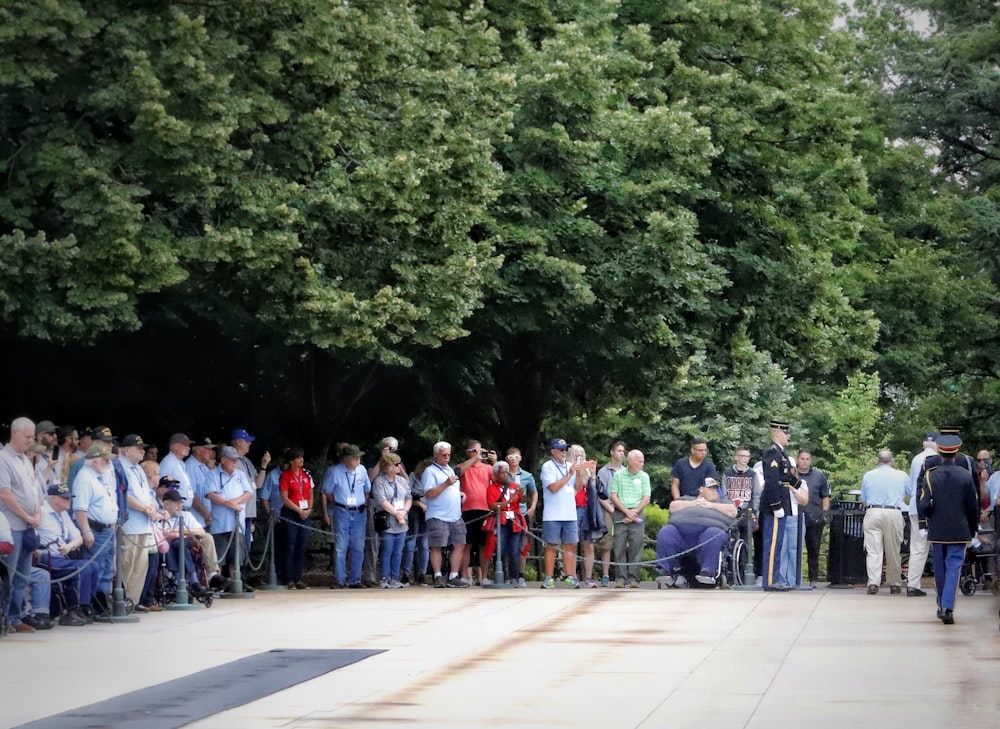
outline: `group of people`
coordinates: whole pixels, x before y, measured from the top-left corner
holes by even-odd
[[[993,473],[989,451],[979,451],[976,460],[960,452],[962,441],[956,426],[942,426],[925,434],[921,451],[911,459],[909,472],[895,469],[892,451],[879,450],[875,468],[865,474],[862,481],[860,498],[866,509],[863,522],[868,594],[877,595],[880,589],[884,561],[886,581],[892,594],[902,593],[901,550],[904,534],[904,510],[910,522],[908,568],[906,594],[911,597],[925,596],[921,581],[929,552],[933,560],[938,619],[953,625],[956,594],[967,548],[982,530],[993,532],[988,526],[1000,501],[1000,475]]]
[[[234,571],[247,563],[259,498],[274,527],[278,580],[291,589],[309,589],[304,578],[314,514],[321,519],[333,543],[333,588],[396,588],[412,584],[459,588],[503,579],[525,588],[525,567],[534,515],[542,505],[540,588],[556,587],[558,556],[566,587],[639,587],[645,511],[652,495],[643,452],[611,442],[606,463],[599,468],[581,446],[553,438],[537,480],[521,467],[521,450],[510,447],[502,457],[476,439],[466,442],[463,461],[453,466],[451,443],[441,441],[410,474],[398,456],[398,439],[386,436],[367,460],[358,445],[340,443],[317,488],[300,448],[287,449],[274,465],[266,451],[256,465],[248,456],[254,437],[236,428],[225,445],[174,433],[163,458],[136,433],[117,439],[107,426],[86,430],[17,418],[0,456],[0,553],[5,553],[12,586],[5,614],[15,633],[49,628],[52,585],[65,583],[59,625],[85,625],[107,607],[116,585],[140,613],[161,610],[151,584],[162,557],[171,573],[185,570],[192,595],[232,587]],[[683,586],[683,555],[691,554],[696,582],[715,585],[728,536],[740,521],[756,543],[754,569],[764,590],[783,591],[803,582],[797,550],[801,510],[809,585],[818,586],[819,549],[830,512],[830,490],[826,474],[812,467],[812,452],[785,453],[791,432],[787,420],[770,421],[771,441],[752,468],[750,448],[740,447],[720,477],[703,439],[692,440],[689,453],[672,466],[670,520],[658,534],[655,565],[667,586]],[[956,572],[966,545],[1000,496],[1000,474],[992,474],[988,452],[977,461],[956,453],[961,440],[952,428],[928,433],[907,474],[894,468],[890,451],[879,451],[877,467],[866,474],[861,485],[870,594],[879,592],[883,559],[890,593],[901,593],[900,548],[905,508],[911,520],[909,596],[923,596],[920,579],[930,543],[934,549],[940,617],[953,621]],[[491,579],[490,562],[499,549],[501,566]],[[961,505],[950,497],[963,492]]]
[[[185,572],[189,593],[197,598],[212,590],[229,590],[237,563],[245,562],[256,505],[256,493],[270,457],[264,453],[259,471],[247,456],[253,437],[243,429],[233,430],[229,444],[215,444],[208,437],[193,443],[183,432],[170,436],[168,453],[157,463],[156,449],[135,432],[118,439],[106,426],[80,431],[75,427],[20,417],[11,422],[9,442],[0,450],[0,553],[4,553],[10,589],[3,609],[9,628],[18,634],[53,628],[52,606],[57,606],[59,626],[82,626],[112,615],[112,597],[119,589],[122,603],[141,613],[162,611],[155,582],[161,558],[170,574]]]

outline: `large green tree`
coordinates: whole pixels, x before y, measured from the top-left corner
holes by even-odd
[[[506,173],[503,195],[492,207],[497,246],[505,261],[484,308],[471,318],[472,339],[447,348],[441,360],[440,418],[521,446],[538,442],[543,418],[590,418],[609,409],[625,420],[669,419],[679,424],[663,449],[678,453],[686,436],[709,428],[717,413],[732,411],[728,401],[755,399],[759,390],[745,378],[747,352],[758,368],[771,364],[798,378],[841,378],[869,359],[876,326],[869,312],[852,305],[844,293],[845,267],[857,246],[867,195],[865,175],[853,149],[858,120],[839,73],[849,44],[830,29],[836,6],[831,2],[804,3],[801,13],[788,15],[779,3],[582,2],[554,4],[490,2],[491,21],[503,29],[506,58],[518,79],[513,129],[497,156]],[[460,408],[476,396],[479,418],[464,418]],[[694,378],[707,397],[696,403],[687,396]],[[760,409],[783,407],[788,393],[779,388],[779,396]]]
[[[500,186],[500,169],[491,156],[509,121],[510,78],[499,69],[498,37],[474,6],[442,0],[416,4],[402,0],[275,0],[232,3],[148,3],[66,0],[43,3],[15,0],[0,8],[0,239],[6,251],[0,264],[0,318],[20,334],[63,341],[91,341],[101,333],[139,328],[145,293],[167,292],[153,303],[160,313],[181,321],[199,317],[247,338],[307,344],[369,359],[401,363],[403,346],[434,345],[462,334],[462,323],[481,303],[492,247],[477,227]]]

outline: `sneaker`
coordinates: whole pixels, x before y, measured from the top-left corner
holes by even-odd
[[[566,586],[572,589],[580,589],[581,584],[577,577],[571,575],[566,577],[565,577],[563,581]]]
[[[875,584],[869,584],[867,588],[867,594],[872,595],[878,594],[879,590],[879,586]]]
[[[677,575],[675,578],[675,587],[680,588],[686,588],[688,584],[686,578],[682,575]]]
[[[663,575],[656,578],[657,586],[659,590],[661,587],[670,588],[674,587],[676,581],[674,575]]]
[[[433,578],[434,582],[433,587],[438,588],[446,588],[446,579],[444,575],[437,575]]]
[[[379,588],[382,589],[389,589],[389,584],[388,580],[384,579],[382,579],[379,584]]]
[[[74,609],[67,610],[59,619],[57,623],[61,626],[83,626],[87,624],[86,620]]]
[[[463,583],[462,586],[465,587],[469,587],[473,585],[473,580],[469,578],[461,577],[456,578]]]
[[[540,586],[541,589],[550,589],[554,588],[554,578],[550,576],[545,578]]]
[[[493,580],[489,578],[482,578],[481,583],[480,581],[481,586],[489,586],[494,584]]]
[[[525,588],[527,587],[525,579],[523,577],[519,577],[517,581],[516,586],[518,588]]]
[[[602,576],[600,583],[600,587],[605,588],[610,586],[610,580],[609,576],[605,575],[606,576]]]
[[[391,589],[399,589],[407,586],[399,580],[390,580],[388,583],[388,587]]]
[[[640,588],[640,581],[634,578],[630,580],[629,588],[637,589]]]
[[[626,583],[624,578],[619,578],[616,580],[615,587],[618,588],[624,588],[626,587]]]
[[[597,588],[598,584],[595,580],[591,579],[587,579],[584,584],[589,588]]]
[[[466,588],[470,586],[470,582],[460,577],[456,577],[448,579],[446,583],[447,587],[452,588]]]
[[[53,622],[48,614],[35,614],[32,616],[31,625],[37,630],[49,630],[53,628]]]
[[[697,583],[705,585],[715,585],[715,576],[711,574],[708,570],[703,569],[696,577]]]

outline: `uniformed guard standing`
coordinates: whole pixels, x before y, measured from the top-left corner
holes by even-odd
[[[791,586],[775,581],[780,569],[780,554],[783,541],[785,516],[791,512],[790,494],[787,483],[798,489],[799,480],[795,469],[789,461],[784,449],[789,439],[789,422],[782,420],[772,420],[769,425],[772,442],[762,455],[763,479],[764,483],[760,507],[760,529],[762,533],[762,585],[764,590],[783,591],[791,590]]]
[[[955,464],[961,440],[957,435],[941,435],[937,443],[940,463],[927,468],[919,485],[918,524],[921,531],[925,531],[932,548],[938,608],[937,616],[945,624],[954,624],[953,610],[960,574],[967,546],[976,532],[979,518],[979,501],[971,473]]]
[[[954,462],[956,466],[970,473],[977,494],[980,493],[979,471],[973,459],[965,453],[954,453]],[[925,471],[940,465],[941,461],[940,455],[930,455],[925,459],[923,467],[917,479],[923,483]],[[961,433],[959,427],[952,425],[946,425],[938,427],[938,434],[943,435],[954,436],[960,438]]]

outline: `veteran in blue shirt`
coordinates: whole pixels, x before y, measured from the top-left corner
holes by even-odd
[[[901,566],[900,551],[904,528],[902,512],[909,483],[909,474],[893,467],[894,460],[892,451],[886,449],[878,451],[876,467],[863,475],[860,499],[866,505],[863,524],[868,586],[868,594],[877,594],[881,581],[883,558],[886,566],[886,580],[889,584],[891,594],[901,594]]]
[[[366,530],[366,501],[371,490],[371,485],[367,471],[361,465],[362,452],[357,445],[346,444],[337,452],[341,462],[329,468],[324,475],[322,490],[324,521],[332,527],[334,542],[334,587],[362,588],[361,578]],[[347,561],[348,552],[350,556],[349,572]]]

